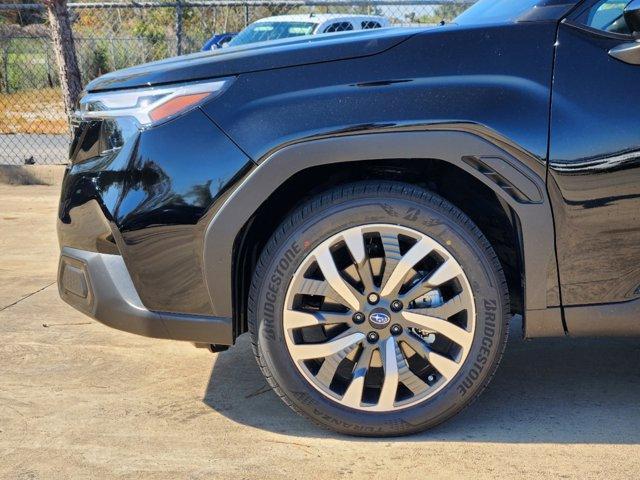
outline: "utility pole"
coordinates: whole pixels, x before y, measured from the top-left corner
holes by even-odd
[[[69,117],[74,109],[82,90],[80,74],[69,14],[66,0],[43,0],[47,9],[52,37],[55,49],[60,81],[62,89],[65,111]]]

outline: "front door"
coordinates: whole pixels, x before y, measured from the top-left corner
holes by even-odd
[[[616,57],[615,48],[633,46],[634,39],[622,13],[629,0],[601,0],[589,3],[559,27],[553,88],[548,182],[554,208],[562,301],[565,306],[620,302],[640,297],[640,136],[640,54],[636,55],[638,62],[626,63]]]

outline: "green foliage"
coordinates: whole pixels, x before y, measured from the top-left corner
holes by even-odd
[[[450,22],[467,9],[469,8],[469,5],[461,5],[448,4],[444,5],[440,5],[434,8],[432,14],[428,15],[424,15],[419,17],[413,12],[413,17],[409,20],[421,23],[438,23],[442,21]]]
[[[155,8],[157,9],[146,10],[143,15],[137,16],[131,23],[131,33],[135,36],[145,40],[145,46],[152,54],[154,58],[164,58],[169,56],[174,53],[169,47],[169,43],[168,38],[175,37],[173,30],[175,20],[173,8]]]
[[[92,52],[90,63],[89,71],[87,76],[90,78],[95,78],[106,73],[110,71],[109,65],[109,61],[107,49],[104,41],[97,43]]]
[[[33,89],[46,88],[54,85],[57,81],[57,72],[54,59],[49,54],[49,45],[44,39],[34,38],[17,38],[2,44],[0,48],[0,83],[3,91],[8,93],[26,89]]]
[[[448,21],[452,20],[470,7],[467,5],[457,5],[449,4],[447,5],[441,5],[435,8],[434,13],[436,16],[440,16],[444,20]]]

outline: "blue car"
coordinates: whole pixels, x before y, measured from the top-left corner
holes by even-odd
[[[206,51],[218,49],[228,42],[238,34],[236,33],[224,33],[218,34],[213,36],[205,42],[201,50],[202,51]]]

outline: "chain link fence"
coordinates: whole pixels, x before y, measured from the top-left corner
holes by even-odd
[[[384,15],[395,26],[413,26],[433,24],[453,18],[475,0],[324,0],[312,1],[300,0],[256,1],[221,0],[205,1],[177,0],[170,2],[99,2],[69,3],[69,9],[79,66],[83,84],[104,73],[141,63],[199,51],[207,40],[215,34],[239,31],[252,22],[268,16],[290,14],[363,14]],[[50,36],[46,10],[42,4],[6,3],[0,3],[0,164],[57,164],[66,162],[69,140],[69,127],[63,104],[54,49]]]

